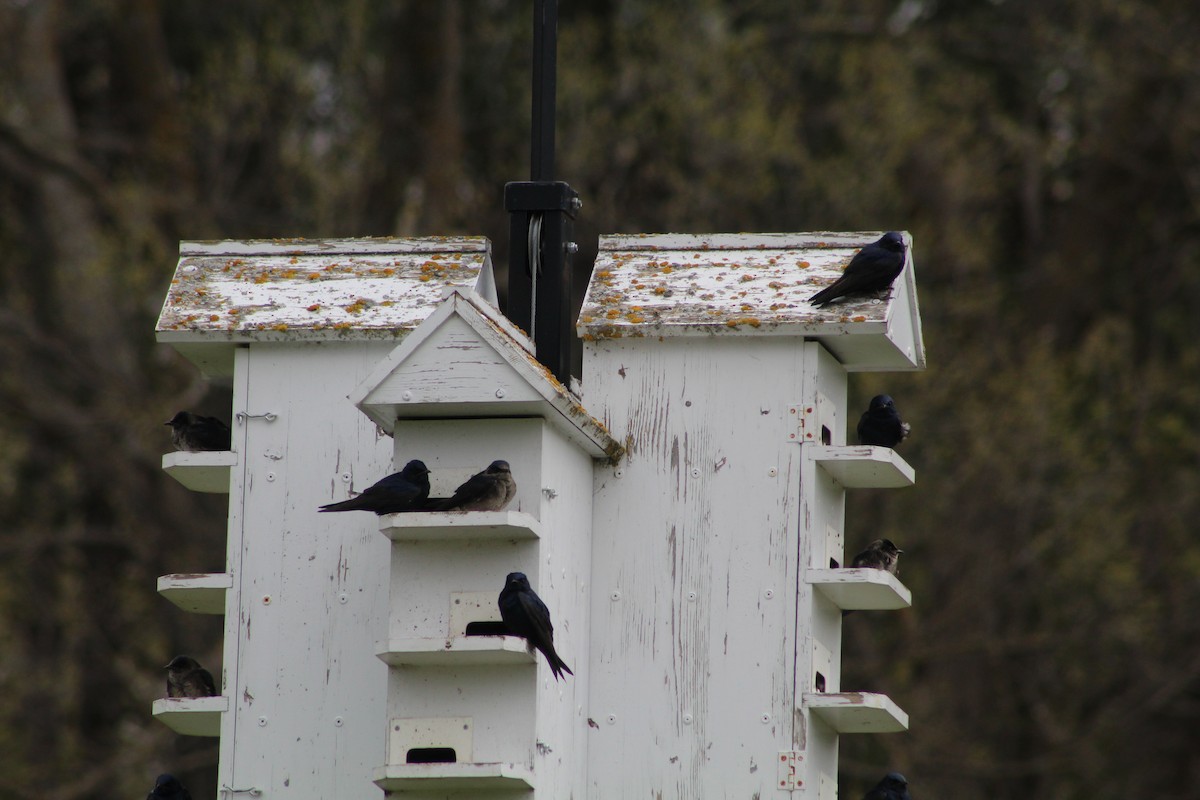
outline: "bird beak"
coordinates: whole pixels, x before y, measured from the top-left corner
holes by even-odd
[[[169,420],[168,422],[165,422],[164,425],[169,426],[172,424]]]

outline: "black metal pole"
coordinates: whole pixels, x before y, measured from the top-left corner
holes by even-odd
[[[571,255],[576,251],[572,222],[581,205],[577,193],[566,183],[554,180],[557,23],[557,0],[534,0],[534,28],[531,121],[531,181],[511,182],[505,185],[505,209],[511,214],[507,316],[532,336],[538,360],[564,384],[569,385],[572,348],[576,340],[572,334],[571,305]]]
[[[531,181],[550,181],[554,179],[555,157],[557,16],[557,0],[534,0],[534,16],[532,76]]]

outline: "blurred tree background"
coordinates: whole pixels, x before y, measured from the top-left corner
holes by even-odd
[[[597,233],[909,229],[913,235],[930,369],[922,374],[857,376],[853,404],[886,389],[915,430],[902,453],[920,472],[914,489],[851,496],[849,548],[886,534],[907,551],[901,567],[917,606],[899,614],[859,614],[847,620],[843,685],[887,691],[913,718],[910,734],[842,739],[842,796],[856,798],[889,767],[905,772],[918,800],[980,796],[1010,800],[1193,798],[1200,781],[1200,550],[1195,543],[1200,503],[1200,213],[1200,4],[1185,0],[564,0],[559,31],[559,174],[583,195],[581,279]],[[170,439],[162,423],[181,407],[228,416],[228,387],[212,387],[151,333],[182,239],[475,233],[489,235],[505,264],[504,182],[528,177],[529,0],[238,0],[0,0],[0,263],[0,751],[0,799],[142,797],[162,769],[183,775],[197,797],[215,797],[214,742],[181,738],[150,718],[150,701],[163,693],[163,663],[180,651],[220,665],[220,620],[182,613],[153,592],[159,574],[223,568],[225,498],[189,494],[158,469]]]

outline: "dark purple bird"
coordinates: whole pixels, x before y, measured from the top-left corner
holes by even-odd
[[[400,472],[388,476],[369,487],[354,498],[320,507],[320,512],[338,512],[360,510],[373,512],[378,515],[425,510],[430,488],[429,471],[425,464],[418,460],[410,460]]]
[[[876,241],[867,245],[855,254],[842,274],[835,282],[811,297],[809,302],[816,307],[822,307],[837,299],[847,296],[879,292],[890,287],[903,270],[906,247],[902,234],[892,230]]]
[[[167,696],[171,698],[198,698],[218,695],[212,675],[190,656],[181,655],[174,658],[165,668],[167,672]]]
[[[553,628],[548,609],[531,587],[524,573],[514,572],[507,575],[506,584],[499,596],[498,603],[502,619],[511,635],[525,638],[530,653],[536,648],[544,655],[556,679],[560,678],[563,672],[574,675],[572,671],[556,653],[553,642]]]
[[[495,460],[483,471],[474,475],[456,489],[452,497],[430,503],[436,510],[449,511],[456,510],[497,511],[506,507],[515,496],[517,488],[508,461]]]
[[[227,425],[215,417],[198,415],[187,411],[180,411],[169,421],[163,424],[172,427],[172,442],[177,450],[189,452],[214,451],[227,451],[231,449],[231,431]]]
[[[907,788],[907,782],[902,774],[895,772],[891,772],[886,775],[877,785],[864,796],[863,800],[912,800]]]
[[[894,575],[898,575],[898,558],[904,551],[897,548],[890,539],[878,539],[871,542],[866,549],[856,555],[851,563],[851,567],[856,568],[864,567],[884,570]]]
[[[192,800],[191,795],[178,779],[169,774],[162,774],[156,779],[154,789],[147,795],[147,800]]]
[[[861,417],[857,427],[857,431],[860,444],[893,448],[902,442],[909,434],[911,426],[901,420],[893,400],[890,396],[881,394],[872,398],[867,409]]]

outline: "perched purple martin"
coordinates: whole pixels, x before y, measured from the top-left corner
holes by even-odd
[[[879,539],[870,543],[866,549],[856,555],[851,563],[851,568],[871,568],[880,569],[898,576],[898,557],[905,551],[898,549],[890,539]]]
[[[886,775],[877,785],[864,796],[863,800],[912,800],[907,788],[907,782],[902,774],[895,772],[891,772]]]
[[[172,442],[177,450],[189,452],[212,451],[227,451],[231,449],[231,433],[229,427],[215,417],[198,415],[187,411],[180,411],[169,421],[164,424],[172,427]]]
[[[452,497],[440,500],[431,505],[437,510],[447,511],[456,510],[497,511],[506,507],[515,496],[517,488],[507,461],[495,460],[483,471],[474,475],[458,487]]]
[[[167,696],[171,698],[197,698],[218,695],[212,675],[190,656],[181,655],[175,657],[165,668],[167,672]]]
[[[881,446],[894,448],[908,436],[911,426],[902,421],[890,396],[882,394],[872,398],[867,409],[861,417],[857,427],[857,431],[860,444]]]
[[[553,642],[553,628],[548,609],[531,587],[524,573],[514,572],[507,575],[505,586],[498,598],[498,604],[502,619],[511,634],[526,639],[528,648],[531,654],[536,647],[544,655],[557,681],[564,671],[573,675],[572,671],[556,653]]]
[[[816,307],[822,307],[844,296],[879,292],[889,288],[902,271],[905,261],[906,248],[903,237],[899,232],[891,231],[875,242],[867,245],[855,254],[842,274],[835,282],[811,297],[809,302]]]
[[[169,774],[161,774],[156,780],[154,788],[147,796],[147,800],[192,800],[191,795],[178,779]]]
[[[359,510],[374,512],[378,515],[425,510],[430,489],[429,470],[421,460],[410,460],[400,472],[388,476],[369,487],[354,498],[320,507],[320,512],[337,512]]]

